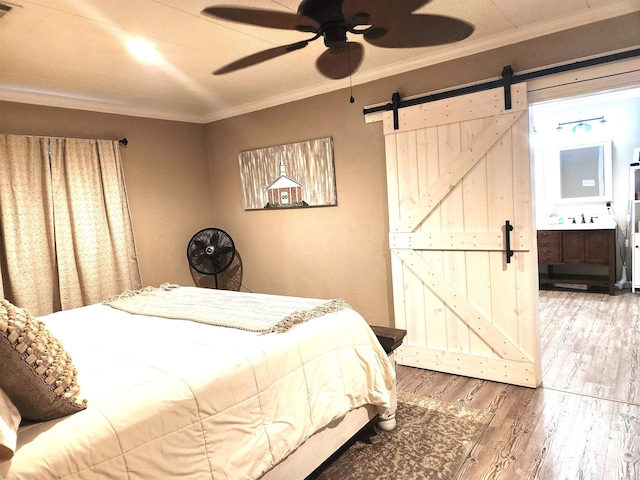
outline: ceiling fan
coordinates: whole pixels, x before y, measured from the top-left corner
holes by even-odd
[[[361,35],[368,44],[385,48],[401,48],[424,47],[453,43],[465,39],[473,33],[474,27],[469,23],[459,19],[438,15],[412,13],[432,0],[303,0],[298,7],[297,14],[272,10],[230,6],[212,6],[201,11],[204,15],[240,23],[312,34],[309,39],[265,50],[242,58],[214,71],[215,76],[239,70],[306,47],[309,43],[322,37],[327,48],[316,61],[316,67],[321,74],[332,79],[344,78],[354,73],[362,62],[363,48],[360,43],[347,40],[347,34]]]

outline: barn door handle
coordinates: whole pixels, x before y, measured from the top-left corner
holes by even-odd
[[[506,263],[511,263],[511,258],[514,254],[514,252],[511,248],[511,232],[515,228],[510,224],[509,220],[505,220],[505,234],[506,256]]]

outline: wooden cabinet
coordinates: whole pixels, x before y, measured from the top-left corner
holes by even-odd
[[[612,296],[615,292],[615,230],[611,229],[604,230],[538,230],[538,264],[547,266],[547,273],[540,273],[540,284],[562,283],[567,284],[580,284],[606,287]],[[599,275],[580,271],[557,273],[553,268],[557,265],[582,267],[597,266],[607,267],[607,275]]]
[[[553,264],[562,263],[561,248],[561,238],[560,231],[538,231],[538,264]]]
[[[562,259],[563,263],[576,264],[601,265],[608,265],[611,246],[609,242],[610,234],[608,230],[595,230],[591,231],[562,231]]]

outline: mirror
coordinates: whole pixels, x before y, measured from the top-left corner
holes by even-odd
[[[612,201],[612,148],[611,141],[561,147],[554,149],[545,155],[545,172],[548,198],[559,204],[596,203]]]

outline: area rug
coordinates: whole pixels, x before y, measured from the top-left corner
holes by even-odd
[[[345,450],[333,457],[306,480],[446,480],[452,478],[467,457],[472,447],[482,434],[491,417],[489,412],[465,408],[457,405],[427,398],[410,398],[406,396],[398,396],[397,428],[390,432],[385,432],[372,427],[359,433],[356,441]]]

